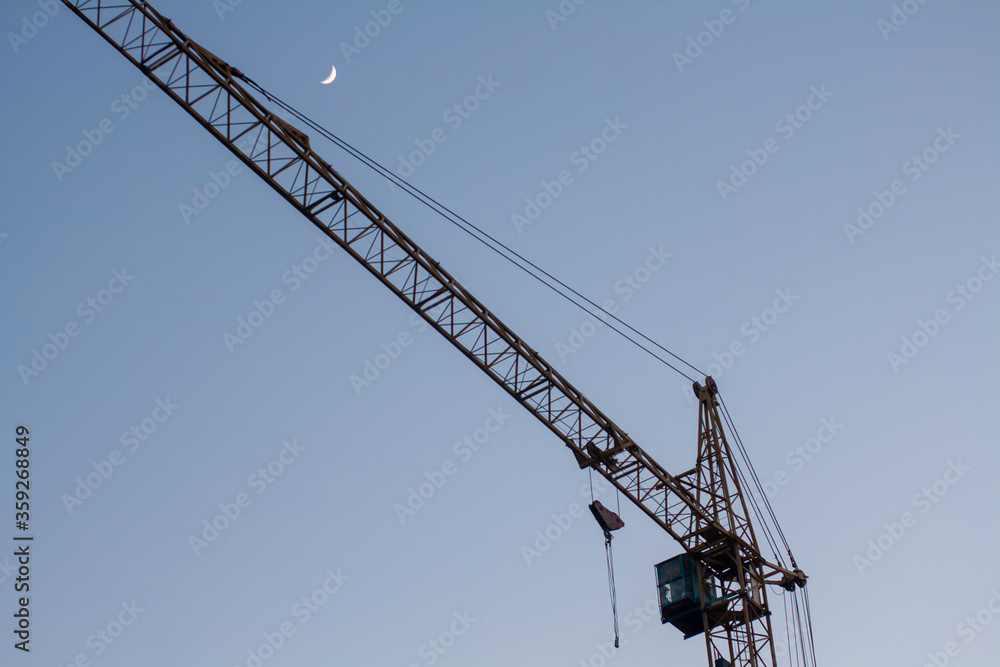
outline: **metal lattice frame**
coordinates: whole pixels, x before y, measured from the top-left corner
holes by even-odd
[[[776,663],[766,593],[766,581],[759,552],[743,548],[743,543],[757,544],[744,496],[740,487],[740,478],[732,458],[719,415],[714,383],[710,379],[704,387],[698,386],[699,402],[699,445],[697,466],[680,478],[693,479],[691,492],[711,517],[712,523],[698,524],[689,547],[689,553],[696,553],[703,570],[702,582],[713,584],[721,601],[703,611],[703,622],[711,665],[716,665],[716,658],[724,658],[732,665],[742,667]],[[720,533],[719,526],[727,530]]]
[[[735,561],[751,565],[752,576],[735,579],[729,589],[746,597],[747,581],[774,583],[795,574],[761,558],[743,507],[738,523],[721,508],[743,503],[738,486],[730,490],[702,474],[673,477],[584,396],[381,213],[310,148],[308,137],[264,107],[237,81],[243,74],[189,38],[147,3],[136,0],[62,0],[67,5],[301,213],[365,267],[570,447],[581,467],[592,467],[605,477],[696,558],[703,559],[709,541],[722,539],[739,553]],[[728,655],[741,656],[735,665],[754,667],[765,663],[756,650],[770,639],[758,630],[753,619],[741,621],[729,612],[727,623],[713,628],[709,645],[725,638]],[[722,467],[707,459],[706,471]]]

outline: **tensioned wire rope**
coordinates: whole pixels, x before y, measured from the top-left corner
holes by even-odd
[[[319,133],[340,148],[404,191],[415,199],[549,289],[593,317],[600,317],[589,308],[595,309],[703,377],[704,372],[543,269],[539,266],[421,190],[400,178],[396,174],[290,105],[245,75],[241,75],[241,79],[272,102]],[[756,488],[763,500],[768,516],[775,525],[787,552],[788,546],[765,494],[723,401],[719,393],[727,423],[734,434],[742,460],[747,465]],[[693,383],[695,379],[612,324],[607,324],[611,329]],[[772,537],[769,542],[778,551]],[[763,520],[765,528],[768,522]]]
[[[609,318],[637,336],[702,377],[707,376],[704,372],[568,285],[553,275],[421,190],[402,179],[390,170],[261,86],[245,75],[240,75],[241,79],[272,102],[311,128],[359,161],[532,278],[589,315],[601,319],[612,330],[651,356],[690,381],[695,382],[692,377],[634,338],[605,319]],[[740,457],[750,475],[748,480],[739,461],[735,461],[738,475],[747,489],[753,511],[765,533],[765,538],[779,563],[783,563],[777,541],[771,530],[772,523],[794,567],[795,560],[756,472],[720,393],[720,398],[725,422],[733,434]],[[812,637],[808,598],[806,597],[804,629],[798,622],[800,614],[793,614],[793,624],[799,626],[799,633],[805,631],[807,638],[804,649],[812,649]],[[601,318],[591,308],[606,316]]]
[[[608,327],[687,379],[694,382],[692,377],[612,324],[607,323],[606,317],[612,320],[704,378],[705,373],[554,276],[418,188],[403,180],[390,170],[266,90],[244,74],[242,79],[268,99],[316,131],[353,157],[358,160],[420,202],[546,287],[590,315],[603,320]],[[605,316],[600,318],[591,308]]]

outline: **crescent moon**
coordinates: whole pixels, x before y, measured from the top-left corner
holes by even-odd
[[[327,78],[321,81],[322,84],[329,84],[335,79],[337,72],[335,66],[332,66],[330,75]]]

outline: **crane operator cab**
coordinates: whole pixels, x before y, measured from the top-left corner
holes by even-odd
[[[705,631],[702,614],[703,609],[717,600],[714,586],[709,582],[705,582],[703,594],[696,562],[685,553],[655,565],[658,594],[662,624],[670,623],[683,632],[686,639]]]

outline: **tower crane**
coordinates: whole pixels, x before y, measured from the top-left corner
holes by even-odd
[[[718,388],[710,376],[692,384],[699,406],[697,459],[693,468],[676,475],[668,471],[382,213],[311,148],[309,136],[267,108],[249,89],[274,99],[247,76],[187,36],[148,3],[137,0],[62,0],[68,7],[188,113],[284,199],[364,267],[541,422],[570,449],[579,467],[597,472],[681,545],[683,553],[656,566],[661,620],[680,629],[687,638],[704,634],[710,667],[777,667],[768,590],[776,587],[793,592],[806,586],[806,576],[793,562],[787,566],[762,554],[747,505],[755,506],[725,434]]]

